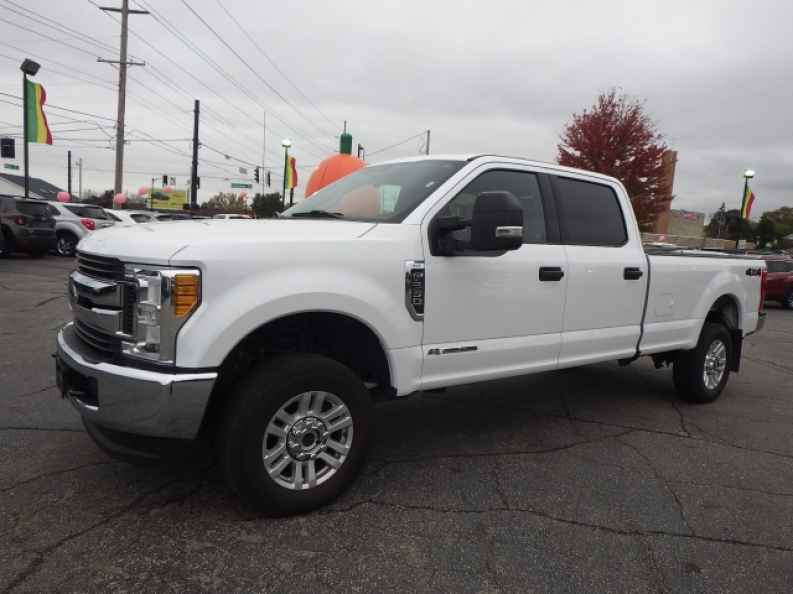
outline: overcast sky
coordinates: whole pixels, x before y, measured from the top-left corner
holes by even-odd
[[[756,213],[793,203],[793,76],[793,5],[785,1],[583,1],[397,2],[324,1],[188,0],[189,5],[252,67],[252,71],[179,0],[130,0],[133,7],[149,6],[156,14],[130,17],[130,53],[148,65],[130,68],[127,125],[129,139],[166,139],[168,143],[131,142],[126,149],[124,188],[134,191],[164,173],[175,176],[180,187],[188,183],[190,142],[192,131],[192,99],[202,102],[201,200],[230,187],[225,178],[241,178],[238,160],[262,163],[263,111],[267,112],[266,164],[279,174],[282,168],[281,138],[291,138],[301,177],[299,197],[311,166],[336,149],[343,120],[347,119],[355,142],[365,146],[372,162],[418,153],[422,141],[417,138],[374,156],[370,153],[431,128],[433,153],[497,152],[549,161],[555,158],[559,133],[572,114],[592,104],[599,92],[615,86],[643,100],[671,147],[679,151],[674,207],[711,212],[724,201],[731,208],[739,204],[744,168],[755,168]],[[111,141],[116,105],[117,72],[95,57],[117,59],[120,26],[87,0],[0,0],[0,92],[21,94],[19,63],[27,55],[43,64],[37,80],[45,86],[50,104],[93,114],[88,116],[48,109],[55,145],[31,145],[31,174],[66,187],[66,149],[84,160],[84,187],[100,191],[112,187],[114,155]],[[7,134],[21,131],[21,110],[0,102],[0,130]],[[226,8],[293,84],[284,78],[226,14]],[[71,30],[56,33],[27,8]]]

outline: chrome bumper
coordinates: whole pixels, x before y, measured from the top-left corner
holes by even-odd
[[[105,362],[92,362],[86,348],[74,333],[73,324],[69,323],[57,334],[57,373],[59,386],[64,396],[68,398],[86,420],[97,425],[124,432],[148,436],[194,439],[197,435],[217,376],[217,372],[181,373],[168,373],[123,366]]]

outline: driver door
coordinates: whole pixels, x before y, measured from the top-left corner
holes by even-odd
[[[453,256],[435,256],[428,254],[426,258],[426,298],[424,324],[422,388],[471,382],[556,368],[559,355],[567,279],[556,272],[546,275],[547,270],[564,272],[566,261],[565,249],[558,242],[558,230],[549,191],[544,196],[540,188],[548,183],[541,174],[516,166],[494,168],[490,165],[475,172],[464,182],[465,186],[428,219],[447,216],[470,218],[474,202],[481,192],[508,191],[518,198],[523,208],[523,244],[518,250],[485,253],[465,250]],[[462,245],[470,239],[470,228],[453,232],[454,238]]]

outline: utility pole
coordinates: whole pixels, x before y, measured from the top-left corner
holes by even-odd
[[[430,153],[431,130],[428,129],[426,132],[425,151],[425,155],[429,155]]]
[[[260,180],[261,184],[262,194],[263,196],[265,193],[266,175],[265,171],[266,167],[266,110],[263,113],[263,134],[262,157],[262,168]]]
[[[198,203],[197,194],[199,186],[198,171],[199,126],[200,101],[196,98],[194,105],[194,119],[193,142],[191,178],[190,204],[192,208],[197,208]]]
[[[78,190],[79,194],[78,199],[82,201],[83,185],[83,158],[81,157],[78,162]]]
[[[98,62],[114,64],[119,64],[118,106],[116,128],[116,150],[115,171],[114,190],[116,194],[122,192],[123,178],[123,165],[125,130],[125,111],[127,67],[131,65],[145,66],[145,62],[128,61],[127,57],[128,33],[128,14],[150,14],[146,10],[129,9],[129,0],[122,0],[122,8],[108,7],[100,7],[104,12],[121,12],[121,40],[119,61],[97,58]]]
[[[72,165],[71,150],[67,150],[67,190],[71,200],[72,192]]]

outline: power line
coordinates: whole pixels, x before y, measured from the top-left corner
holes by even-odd
[[[236,56],[238,60],[250,70],[261,82],[299,115],[319,130],[322,134],[327,134],[290,101],[285,97],[253,68],[207,21],[199,15],[197,11],[186,2],[186,0],[181,0],[183,5],[232,53]]]
[[[412,140],[426,135],[426,130],[388,146],[372,151],[367,151],[367,156],[371,156],[379,153],[387,151],[402,145]]]
[[[15,8],[6,6],[2,8],[22,17],[66,35],[79,41],[93,45],[97,47],[102,51],[119,51],[110,45],[95,40],[46,16],[12,2],[11,0],[5,0],[6,4],[12,4]],[[36,16],[31,16],[19,11],[21,10]]]
[[[100,119],[115,122],[115,118],[112,118],[100,115],[55,105],[47,102],[45,106],[49,109],[53,109],[68,112]],[[13,98],[21,101],[22,97],[10,93],[0,92],[0,95]],[[4,103],[8,103],[20,107],[21,105],[7,101],[3,101]]]
[[[320,110],[311,100],[288,76],[269,55],[255,40],[242,25],[224,5],[220,0],[215,1],[225,13],[229,17],[252,44],[266,59],[272,66],[306,101],[309,104],[332,126],[337,125]]]
[[[149,10],[153,18],[168,32],[175,37],[194,54],[206,63],[222,77],[250,100],[254,104],[261,109],[264,109],[259,103],[256,95],[242,85],[205,52],[198,47],[191,41],[177,28],[172,25],[168,19],[142,0],[138,0],[138,4]],[[283,126],[298,137],[302,138],[324,153],[329,149],[322,147],[293,128],[277,114],[270,112]],[[256,119],[234,104],[229,103],[250,120]],[[305,151],[321,158],[323,154],[314,152],[306,147],[300,147]],[[228,102],[227,98],[223,99]]]

